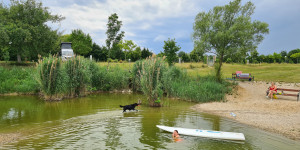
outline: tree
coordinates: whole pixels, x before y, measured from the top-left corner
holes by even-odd
[[[300,53],[300,49],[296,49],[289,51],[289,52],[287,56],[290,58],[291,58],[291,60],[295,63],[298,61],[296,59],[291,57],[291,55],[295,54],[296,53]]]
[[[201,50],[205,52],[211,52],[216,53],[220,63],[216,67],[216,76],[219,82],[221,81],[221,69],[224,57],[225,56],[231,54],[240,53],[244,55],[249,51],[252,51],[256,49],[258,44],[264,39],[263,34],[267,34],[269,31],[267,23],[261,22],[256,20],[254,21],[251,20],[251,16],[254,12],[255,7],[252,2],[247,2],[245,5],[241,6],[241,0],[235,0],[227,5],[223,6],[216,6],[211,10],[207,12],[201,12],[196,16],[194,25],[193,26],[193,35],[194,47]]]
[[[53,30],[48,26],[47,26],[46,22],[58,22],[65,18],[58,15],[53,15],[49,12],[47,7],[43,7],[41,2],[36,2],[35,0],[19,1],[11,0],[10,6],[6,8],[6,7],[1,6],[0,9],[1,14],[0,21],[4,24],[0,25],[2,29],[4,29],[9,38],[9,42],[10,44],[9,49],[9,53],[12,58],[17,58],[18,62],[21,62],[21,57],[31,59],[37,59],[38,55],[47,56],[57,45],[58,35],[57,30]]]
[[[281,63],[282,56],[280,56],[282,55],[275,52],[273,54],[274,62]]]
[[[141,52],[141,57],[142,59],[146,59],[148,57],[152,55],[152,53],[150,52],[148,48],[146,49],[147,48],[143,48],[143,50]]]
[[[183,62],[189,62],[190,60],[190,58],[188,54],[183,51],[181,51],[177,54],[179,55],[177,56],[181,58]]]
[[[121,53],[117,51],[120,50],[116,47],[119,42],[123,39],[125,33],[126,32],[122,31],[119,33],[120,30],[123,22],[118,20],[118,15],[115,13],[110,16],[109,16],[107,25],[107,29],[106,34],[107,34],[106,45],[109,51],[109,58],[115,58],[120,56],[113,56]],[[114,52],[111,51],[113,48]]]
[[[251,54],[250,61],[252,63],[258,62],[257,61],[258,57],[259,53],[258,54],[257,50],[253,50],[250,54]]]
[[[168,41],[164,41],[165,45],[163,47],[165,56],[166,56],[167,61],[169,65],[169,66],[173,65],[173,62],[177,59],[176,52],[177,52],[182,48],[178,45],[176,45],[175,39],[170,39],[169,37]]]
[[[118,45],[120,48],[120,49],[126,51],[124,52],[125,56],[125,57],[126,62],[128,58],[126,58],[127,53],[130,53],[128,54],[132,53],[137,46],[132,40],[121,40]],[[129,59],[132,59],[130,56]]]
[[[108,50],[107,49],[105,46],[101,47],[97,44],[95,43],[93,43],[92,47],[92,51],[87,55],[92,55],[95,60],[100,61],[105,61],[103,62],[107,61]]]
[[[68,40],[71,42],[72,42],[72,48],[75,54],[82,55],[86,55],[92,51],[92,40],[89,34],[85,34],[81,29],[75,29],[77,30],[72,30],[72,32]]]
[[[299,53],[295,53],[290,56],[292,58],[296,58],[297,60],[297,64],[298,62],[299,57],[300,59],[300,51]]]

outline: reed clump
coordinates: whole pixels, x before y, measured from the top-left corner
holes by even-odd
[[[91,80],[90,81],[92,74],[90,68],[90,61],[82,57],[78,56],[69,59],[65,62],[64,63],[64,69],[66,77],[66,96],[69,97],[73,97],[84,96],[87,91],[88,87],[90,86]]]
[[[50,56],[43,59],[39,59],[37,67],[38,76],[37,80],[40,86],[40,89],[45,100],[61,100],[64,96],[66,84],[65,81],[64,71],[62,67],[62,62],[60,58],[56,56],[51,56],[50,54]]]
[[[137,78],[133,80],[133,83],[136,90],[139,90],[143,92],[146,96],[148,100],[149,105],[152,106],[157,107],[161,106],[161,101],[157,101],[163,94],[162,85],[162,81],[161,81],[163,74],[164,70],[165,72],[167,68],[166,62],[165,64],[164,58],[156,57],[154,54],[152,57],[147,58],[147,59],[142,61],[138,61],[134,66],[133,73],[133,77]]]

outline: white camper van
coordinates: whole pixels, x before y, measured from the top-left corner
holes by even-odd
[[[70,42],[62,42],[61,45],[61,52],[62,60],[66,60],[70,58],[75,56],[73,51],[72,48],[72,43]]]

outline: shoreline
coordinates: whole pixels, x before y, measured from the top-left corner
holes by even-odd
[[[278,99],[269,100],[265,96],[265,92],[270,83],[266,82],[258,81],[260,82],[239,82],[239,84],[234,90],[233,88],[233,93],[226,95],[227,102],[216,102],[197,104],[190,108],[199,112],[204,112],[232,119],[238,122],[258,128],[267,131],[279,134],[291,139],[294,140],[300,141],[300,101],[297,101],[297,97],[291,96],[278,96]],[[300,84],[276,83],[276,86],[283,88],[300,89]],[[237,117],[232,117],[230,113],[234,113]]]

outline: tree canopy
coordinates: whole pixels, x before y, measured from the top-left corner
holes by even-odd
[[[182,48],[178,45],[176,45],[175,39],[168,39],[168,41],[164,41],[164,45],[163,47],[165,56],[166,56],[167,61],[170,66],[173,65],[174,61],[177,59],[177,55],[175,54]]]
[[[221,80],[221,68],[223,60],[226,55],[238,53],[245,54],[249,51],[256,50],[257,46],[264,38],[264,34],[267,34],[269,31],[267,23],[255,20],[253,21],[251,20],[251,16],[254,12],[255,7],[252,2],[248,2],[244,5],[241,5],[241,0],[235,0],[224,6],[216,6],[211,10],[207,12],[201,12],[196,16],[195,21],[193,27],[194,32],[193,33],[194,49],[199,49],[200,51],[216,53],[219,60],[219,65],[216,69],[216,75],[219,81]]]
[[[34,0],[21,1],[11,0],[10,5],[7,7],[0,4],[0,28],[1,36],[4,35],[4,36],[0,38],[1,50],[8,49],[10,57],[14,59],[18,57],[18,61],[21,61],[21,57],[29,59],[37,59],[38,55],[46,56],[50,53],[53,53],[53,50],[57,47],[58,31],[56,30],[52,30],[45,22],[58,22],[65,18],[61,16],[57,15],[53,15],[49,12],[47,7],[43,7],[42,3]]]
[[[77,30],[72,30],[72,32],[68,38],[69,41],[72,42],[72,48],[75,54],[84,55],[86,55],[92,51],[92,40],[89,34],[85,34],[81,29],[75,29]]]
[[[121,57],[120,53],[121,54],[120,50],[117,45],[123,38],[125,33],[124,31],[120,31],[122,25],[122,21],[118,20],[119,16],[115,13],[110,16],[109,16],[107,25],[107,29],[106,33],[107,37],[106,41],[106,45],[109,50],[109,57],[116,58],[120,59]]]

